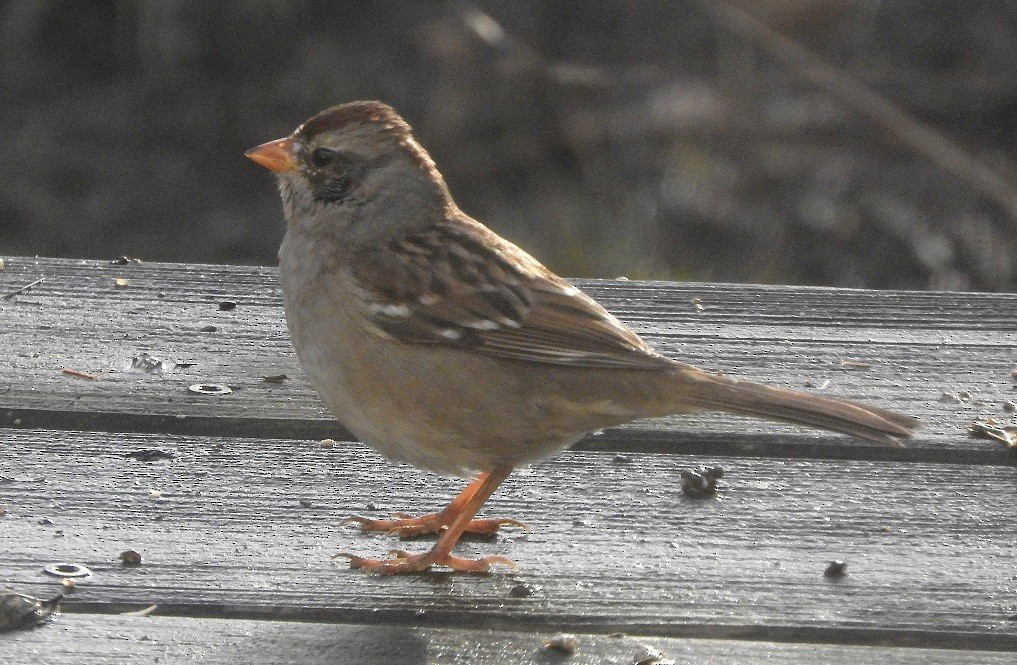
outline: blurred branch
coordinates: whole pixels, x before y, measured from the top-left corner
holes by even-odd
[[[534,47],[506,31],[494,18],[475,5],[466,3],[458,14],[460,21],[473,35],[489,46],[497,49],[521,68],[531,70],[559,84],[591,88],[607,88],[634,82],[660,82],[666,78],[658,68],[645,66],[625,67],[622,71],[610,73],[599,67],[577,63],[551,60]]]
[[[953,175],[966,182],[1004,208],[1013,220],[1017,221],[1017,185],[998,171],[980,161],[959,145],[927,125],[870,88],[858,77],[834,67],[806,48],[743,11],[721,0],[700,0],[699,4],[725,28],[750,39],[790,69],[835,97],[847,106],[867,116],[889,134]]]

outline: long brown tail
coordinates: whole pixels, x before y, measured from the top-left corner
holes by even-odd
[[[724,375],[708,373],[686,365],[676,371],[682,403],[708,411],[720,411],[786,422],[838,432],[898,446],[903,445],[900,439],[909,437],[921,423],[918,419],[891,411],[846,400],[824,397],[798,391],[738,380]]]

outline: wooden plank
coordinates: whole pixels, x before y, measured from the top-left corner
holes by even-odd
[[[1017,640],[1013,587],[1017,574],[1017,522],[1013,518],[1015,467],[724,458],[725,486],[718,500],[688,500],[679,490],[679,471],[718,460],[691,456],[570,452],[512,475],[485,512],[523,519],[533,527],[530,533],[508,530],[495,541],[462,543],[464,555],[500,554],[516,559],[522,572],[474,576],[435,574],[392,578],[367,575],[329,557],[344,550],[381,556],[399,541],[337,525],[349,513],[382,516],[398,510],[419,513],[435,508],[459,487],[459,482],[391,465],[356,443],[323,450],[316,442],[2,429],[0,500],[8,513],[0,519],[0,581],[37,596],[51,596],[60,586],[41,572],[47,562],[70,561],[90,566],[95,577],[77,587],[69,603],[80,610],[109,610],[155,604],[174,614],[537,630],[623,631],[638,634],[1016,650]],[[153,446],[174,453],[172,460],[137,462],[128,453]],[[831,559],[847,560],[849,575],[836,581],[823,576]],[[141,567],[122,566],[117,555],[128,548],[143,554]]]
[[[664,449],[709,454],[841,456],[1012,464],[1015,458],[993,442],[969,439],[965,428],[979,414],[1007,418],[1004,401],[1017,397],[1010,373],[1017,360],[1017,296],[1002,294],[876,292],[833,289],[593,280],[579,283],[668,355],[714,370],[793,387],[822,387],[827,393],[868,400],[921,417],[927,426],[908,449],[898,452],[841,437],[732,417],[702,416],[660,419],[615,429],[582,444],[593,449]],[[12,258],[0,274],[0,294],[11,294],[41,278],[45,281],[0,302],[0,346],[5,364],[0,369],[0,422],[13,426],[308,438],[345,435],[311,392],[288,343],[273,268],[160,264],[111,265],[107,262]],[[162,375],[133,371],[131,360],[143,352],[179,364]],[[187,385],[210,382],[233,386],[232,395],[213,397],[188,392]],[[98,376],[95,381],[61,373],[66,368]],[[283,383],[267,383],[262,377],[285,374]],[[842,366],[845,359],[869,363],[868,367]],[[690,302],[700,297],[705,308],[701,313]],[[236,309],[219,310],[222,302],[236,302]]]
[[[552,632],[527,633],[485,630],[462,630],[400,626],[360,625],[164,617],[134,617],[64,614],[51,624],[41,628],[0,637],[6,662],[14,664],[38,663],[41,655],[47,664],[102,665],[113,663],[187,663],[196,662],[245,663],[258,665],[383,663],[387,665],[417,665],[432,663],[471,665],[567,663],[571,665],[636,664],[655,651],[670,662],[764,664],[819,662],[835,665],[923,665],[930,663],[949,665],[1011,665],[1014,653],[982,651],[969,652],[931,649],[666,638],[641,636],[578,634],[576,651],[567,656],[544,647]]]

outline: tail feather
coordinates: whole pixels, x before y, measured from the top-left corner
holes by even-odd
[[[920,424],[918,419],[888,410],[847,400],[825,397],[798,391],[743,381],[722,375],[707,373],[685,365],[677,374],[680,380],[682,404],[708,411],[721,411],[818,428],[856,436],[872,441],[899,446],[903,445],[901,439],[911,436]]]

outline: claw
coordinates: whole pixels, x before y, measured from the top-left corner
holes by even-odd
[[[392,519],[372,519],[359,516],[349,516],[340,521],[340,525],[355,524],[359,525],[362,531],[380,531],[405,540],[416,536],[442,532],[447,529],[449,520],[439,513],[413,518],[404,513],[395,513]],[[524,522],[509,518],[496,518],[492,519],[474,519],[468,523],[462,532],[480,536],[492,536],[503,526],[519,527],[529,533],[530,527]]]
[[[417,535],[434,532],[441,529],[433,529],[427,524],[420,524],[421,519],[403,518],[392,520],[378,520],[356,516],[350,516],[340,521],[340,525],[355,524],[359,525],[362,531],[382,531],[390,535],[394,535],[404,539]],[[413,523],[411,524],[400,524],[404,521]],[[397,513],[396,517],[405,514]]]
[[[469,559],[454,556],[450,553],[464,532],[491,536],[503,526],[516,526],[529,530],[524,523],[511,519],[474,519],[479,509],[511,471],[511,467],[497,467],[479,474],[443,511],[415,518],[398,513],[395,519],[377,520],[354,516],[342,520],[343,524],[358,523],[363,531],[386,531],[404,538],[425,533],[440,533],[435,545],[426,553],[414,554],[401,550],[390,551],[391,558],[383,560],[370,559],[347,553],[336,554],[334,558],[343,557],[350,559],[350,567],[380,574],[395,574],[427,571],[434,565],[445,566],[455,571],[470,572],[487,572],[492,565],[503,565],[518,571],[516,564],[508,558],[497,556]]]
[[[503,518],[498,520],[500,526],[511,526],[520,528],[527,534],[531,532],[531,529],[527,523],[517,520],[509,518]]]
[[[489,556],[476,559],[470,559],[449,555],[437,555],[432,552],[414,554],[401,550],[394,550],[389,553],[394,558],[381,560],[367,558],[347,553],[335,554],[333,558],[345,557],[349,559],[351,568],[379,574],[399,574],[428,571],[434,565],[445,566],[459,572],[487,573],[492,565],[503,565],[517,572],[519,567],[510,559],[500,556]]]

